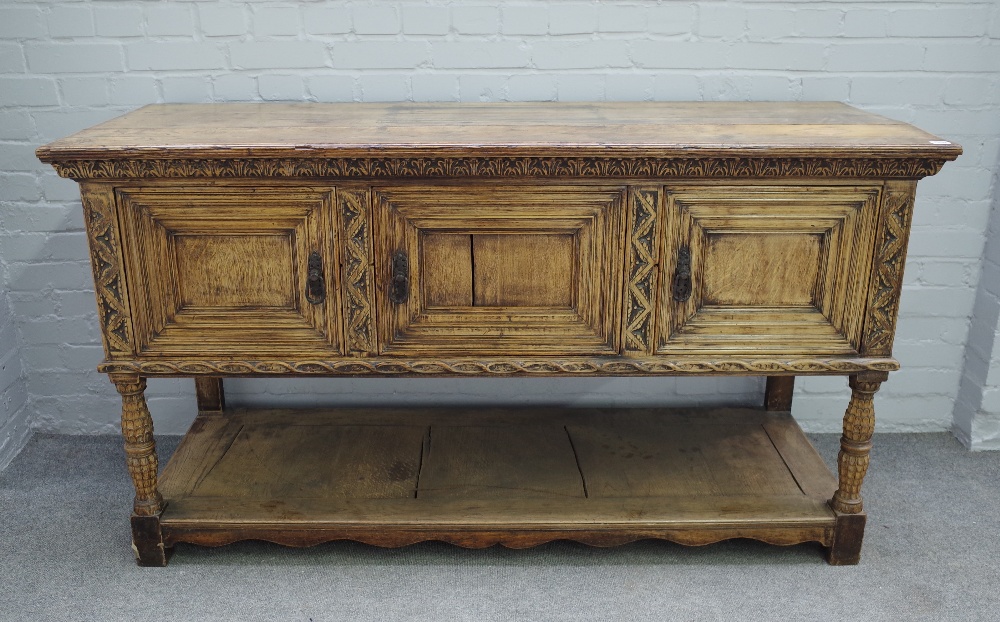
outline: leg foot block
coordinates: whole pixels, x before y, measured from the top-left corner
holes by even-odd
[[[855,565],[859,564],[866,519],[865,513],[853,514],[847,514],[837,513],[837,518],[832,545],[827,550],[827,559],[830,565]]]
[[[160,525],[159,516],[144,516],[132,515],[131,520],[133,549],[138,565],[145,567],[161,567],[166,566],[172,550],[164,547]]]

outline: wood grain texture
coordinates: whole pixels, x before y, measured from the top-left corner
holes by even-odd
[[[587,496],[593,499],[611,497],[683,496],[684,491],[697,490],[699,495],[719,495],[720,491],[702,447],[697,441],[691,443],[688,433],[703,434],[702,426],[689,421],[677,422],[663,422],[661,418],[642,421],[607,421],[589,425],[573,424],[567,426],[581,471],[586,474]]]
[[[415,496],[425,428],[417,426],[375,426],[359,421],[357,425],[347,425],[318,430],[316,426],[291,424],[280,422],[258,426],[242,426],[230,442],[225,452],[189,493],[190,497],[228,499],[235,495],[267,501],[280,499],[339,498],[365,499],[390,498],[410,498]]]
[[[540,424],[524,426],[476,426],[472,425],[450,426],[432,425],[430,429],[429,448],[421,471],[420,484],[416,497],[423,500],[466,499],[521,499],[563,497],[584,497],[585,493],[569,437],[562,426]]]
[[[798,486],[802,493],[812,498],[827,498],[837,488],[837,480],[831,473],[814,447],[810,444],[801,443],[802,432],[794,418],[780,416],[764,421],[761,425],[776,450],[780,455],[789,472],[795,479]]]
[[[472,307],[474,303],[473,282],[473,236],[465,233],[433,233],[429,232],[420,236],[421,272],[420,294],[422,298],[422,305],[427,308],[448,307]]]
[[[757,235],[721,233],[707,236],[704,261],[705,265],[703,301],[705,305],[724,306],[813,306],[817,276],[820,266],[819,257],[823,240],[820,235],[806,234],[783,234]]]
[[[582,288],[576,281],[575,269],[579,262],[575,236],[567,233],[551,234],[472,234],[473,264],[473,307],[512,307],[575,308],[575,294]]]
[[[291,236],[279,234],[248,234],[236,236],[187,234],[174,234],[172,238],[172,254],[176,261],[178,293],[178,311],[193,307],[238,309],[252,307],[293,308],[298,294],[291,288],[296,284],[287,276],[295,273],[297,267],[293,265],[293,240]]]

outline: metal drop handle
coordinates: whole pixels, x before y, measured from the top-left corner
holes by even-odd
[[[689,247],[683,246],[678,249],[677,261],[672,286],[672,296],[675,301],[680,302],[685,302],[690,298],[692,291],[691,264],[691,257]]]
[[[399,305],[404,304],[408,301],[409,287],[409,279],[408,260],[404,251],[398,251],[392,256],[391,271],[391,278],[389,294],[390,299],[393,303]]]
[[[325,299],[325,286],[321,254],[314,250],[309,256],[307,265],[306,298],[308,302],[314,305],[322,304]]]

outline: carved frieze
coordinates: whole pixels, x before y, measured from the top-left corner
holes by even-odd
[[[51,162],[61,176],[74,179],[226,178],[285,178],[308,177],[364,178],[495,177],[714,178],[837,177],[868,178],[919,178],[937,173],[944,163],[939,159],[857,157],[853,158],[739,157],[530,157],[526,156],[442,157],[415,157],[303,158],[253,158],[204,160],[171,158],[145,159],[58,160]]]
[[[482,360],[410,360],[384,359],[312,361],[211,361],[201,360],[177,361],[107,362],[98,367],[103,373],[128,372],[151,376],[156,375],[398,375],[408,374],[429,375],[603,375],[750,374],[844,374],[868,371],[896,371],[899,363],[891,359],[806,358],[783,360],[757,359],[692,359],[667,360],[651,359],[617,359],[528,360],[508,359]]]

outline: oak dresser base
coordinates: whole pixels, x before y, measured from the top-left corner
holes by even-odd
[[[469,547],[526,547],[562,538],[604,546],[650,537],[701,545],[729,538],[753,538],[777,544],[820,542],[833,565],[858,563],[865,520],[861,493],[874,429],[874,394],[899,364],[891,355],[917,183],[960,155],[962,147],[908,125],[833,102],[428,104],[230,104],[149,106],[37,149],[37,156],[80,185],[105,358],[100,367],[121,394],[126,463],[135,491],[132,525],[137,558],[142,565],[164,565],[175,542],[215,545],[253,538],[300,546],[344,538],[389,547],[437,539]],[[496,377],[727,376],[767,376],[764,409],[433,411],[357,409],[305,411],[226,410],[222,377]],[[851,391],[834,478],[790,417],[794,375],[848,375]],[[151,377],[195,377],[200,417],[161,474],[144,388]]]

